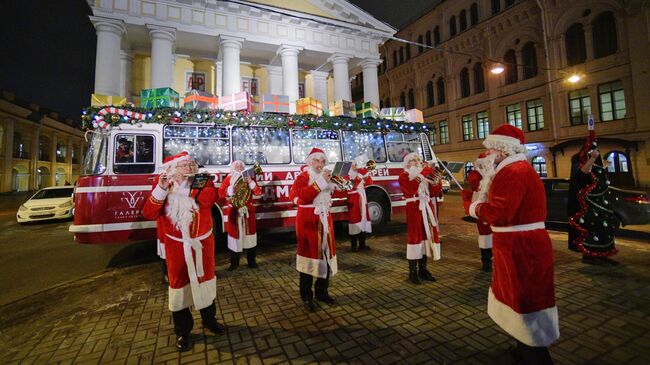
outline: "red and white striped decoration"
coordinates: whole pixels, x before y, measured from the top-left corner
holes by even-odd
[[[109,114],[116,114],[129,117],[131,119],[144,120],[146,117],[146,115],[141,113],[131,111],[119,108],[113,107],[107,107],[98,111],[97,115],[98,115],[94,122],[95,127],[99,127],[103,129],[110,129],[110,123],[105,120],[105,116]]]

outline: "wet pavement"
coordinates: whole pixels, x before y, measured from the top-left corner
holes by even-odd
[[[0,363],[147,363],[199,364],[210,363],[242,364],[311,363],[394,364],[510,364],[508,349],[514,342],[485,313],[490,274],[479,271],[480,261],[474,226],[450,214],[443,218],[443,259],[428,265],[438,282],[414,285],[407,282],[407,263],[405,259],[405,225],[393,223],[369,240],[371,252],[349,253],[349,244],[344,237],[338,239],[339,274],[331,280],[330,294],[338,299],[338,305],[319,304],[315,313],[305,313],[298,292],[298,275],[295,269],[295,239],[292,234],[268,235],[260,242],[259,269],[249,269],[244,264],[234,272],[225,272],[227,252],[217,253],[217,293],[218,319],[227,326],[226,334],[214,335],[201,328],[198,312],[194,312],[193,349],[181,354],[174,349],[173,324],[167,306],[167,289],[162,282],[158,263],[116,269],[69,283],[0,307]],[[555,273],[561,337],[550,349],[556,364],[646,364],[650,354],[650,246],[645,242],[619,239],[618,266],[591,266],[582,263],[578,254],[566,251],[566,233],[551,232],[556,260]]]

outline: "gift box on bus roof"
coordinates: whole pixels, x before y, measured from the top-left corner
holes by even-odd
[[[328,115],[333,116],[356,117],[356,105],[350,101],[344,100],[333,101],[329,102],[329,106]]]
[[[371,102],[359,102],[361,103],[356,103],[356,117],[361,118],[377,118],[379,115],[377,106]]]
[[[417,109],[410,109],[405,112],[405,121],[408,122],[415,123],[415,122],[419,123],[423,123],[424,122],[423,117],[423,112]]]
[[[391,107],[387,108],[383,108],[381,109],[379,114],[381,119],[387,119],[395,121],[405,121],[406,116],[405,115],[405,108],[403,107]]]
[[[218,98],[216,95],[206,92],[193,89],[185,94],[184,101],[184,107],[190,109],[218,109]]]
[[[290,113],[289,95],[285,95],[263,94],[261,104],[262,108],[262,112],[283,113]]]
[[[245,110],[252,113],[254,102],[252,97],[246,90],[241,92],[221,96],[219,100],[219,108],[223,110],[230,111],[236,111]]]
[[[117,106],[126,105],[127,101],[126,97],[120,96],[116,96],[96,94],[92,93],[91,96],[91,106],[111,106],[109,105]]]
[[[179,108],[179,93],[169,87],[163,87],[165,88],[143,89],[141,91],[140,106],[144,108],[151,109],[159,108],[164,107],[170,107]]]
[[[323,107],[321,102],[313,98],[307,97],[296,100],[296,114],[301,115],[312,114],[318,116],[323,116]]]

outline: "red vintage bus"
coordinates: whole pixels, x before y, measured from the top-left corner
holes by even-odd
[[[87,132],[89,147],[83,163],[82,174],[75,186],[75,207],[74,222],[69,228],[78,243],[113,243],[156,238],[156,222],[142,219],[141,209],[151,190],[153,178],[160,173],[163,159],[184,150],[190,151],[204,171],[215,174],[215,185],[219,186],[229,171],[228,165],[234,160],[242,160],[247,166],[259,162],[264,172],[256,176],[263,193],[255,201],[259,231],[294,227],[297,209],[289,199],[289,190],[300,170],[308,151],[315,146],[326,151],[330,163],[352,160],[363,152],[377,163],[373,174],[374,184],[367,187],[370,214],[373,225],[383,224],[396,215],[404,213],[405,204],[397,179],[402,170],[402,159],[408,152],[419,151],[427,162],[435,158],[427,133],[418,133],[290,128],[179,123],[175,124],[144,123],[136,125],[126,123],[108,130],[100,128]],[[213,212],[215,234],[226,231],[227,207],[215,206]],[[334,199],[332,210],[334,221],[347,220],[347,209],[345,199]]]

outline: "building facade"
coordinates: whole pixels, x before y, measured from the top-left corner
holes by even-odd
[[[524,130],[530,161],[541,176],[569,177],[571,157],[579,151],[587,134],[587,124],[590,113],[594,116],[601,153],[607,160],[610,178],[615,186],[650,188],[650,156],[647,151],[650,140],[650,91],[646,86],[650,81],[649,5],[644,1],[602,0],[597,1],[523,0],[460,0],[444,2],[398,32],[395,36],[418,44],[412,44],[391,40],[381,47],[380,84],[380,102],[382,106],[403,106],[422,110],[426,121],[436,123],[430,137],[437,155],[441,160],[466,162],[467,170],[483,149],[482,141],[491,130],[506,122]],[[499,75],[491,71],[498,66],[504,69]],[[462,171],[457,177],[464,178]]]
[[[0,98],[0,193],[36,190],[44,187],[74,184],[80,174],[84,152],[86,148],[84,133],[69,120],[60,120],[57,113],[45,110],[37,105],[24,103],[16,100],[13,94],[3,92]]]
[[[126,96],[128,100],[138,104],[141,89],[164,87],[171,87],[182,95],[191,89],[198,89],[218,95],[226,95],[244,90],[248,91],[256,98],[266,93],[288,95],[291,107],[295,109],[295,100],[303,96],[313,97],[327,105],[328,101],[338,99],[351,100],[350,76],[362,71],[365,82],[364,99],[379,104],[378,71],[379,59],[379,45],[395,33],[395,29],[375,19],[366,12],[344,0],[274,0],[250,2],[244,1],[182,0],[88,0],[94,14],[90,17],[96,29],[97,41],[95,92],[104,95]]]

